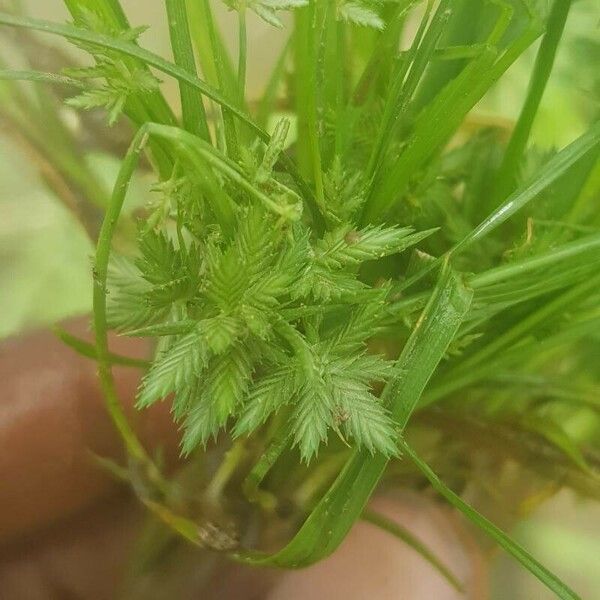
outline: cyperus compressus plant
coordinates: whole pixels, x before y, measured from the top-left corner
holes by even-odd
[[[600,344],[600,225],[597,207],[600,122],[559,151],[541,155],[528,141],[571,4],[569,0],[225,0],[239,16],[238,58],[232,62],[206,0],[164,0],[174,62],[145,50],[139,40],[145,29],[130,26],[117,0],[64,0],[74,22],[62,25],[2,12],[0,24],[62,36],[89,53],[93,62],[56,73],[2,70],[2,79],[52,83],[76,89],[65,102],[76,109],[106,109],[109,125],[128,119],[134,132],[109,198],[87,198],[105,213],[100,231],[85,223],[98,242],[93,273],[95,347],[67,340],[96,358],[108,408],[130,454],[135,491],[158,518],[194,544],[211,547],[250,564],[296,567],[312,563],[332,553],[358,518],[377,485],[423,486],[424,480],[563,599],[577,595],[442,482],[420,456],[424,452],[459,491],[472,479],[478,454],[498,466],[509,460],[587,495],[600,496],[593,455],[598,439],[574,439],[561,424],[583,411],[598,411],[598,373],[589,362]],[[109,352],[107,334],[111,329],[125,335],[154,338],[156,353],[141,382],[137,402],[139,409],[167,400],[182,433],[181,450],[192,473],[200,465],[211,477],[190,488],[169,480],[136,437],[119,406],[110,365],[129,361]],[[520,55],[542,37],[521,114],[513,128],[473,120],[471,111]],[[289,35],[259,101],[246,95],[247,22],[258,17]],[[132,177],[141,168],[152,169],[158,182],[141,218],[121,211]],[[284,514],[295,533],[280,551],[260,548],[275,514]],[[179,81],[180,116],[164,100],[158,75]],[[82,186],[40,140],[39,144],[69,184]],[[138,220],[136,244],[112,245],[116,234],[125,239],[131,220]]]

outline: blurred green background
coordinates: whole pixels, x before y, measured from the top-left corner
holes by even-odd
[[[85,233],[72,216],[45,186],[19,145],[10,136],[0,122],[0,339],[71,316],[88,313],[91,305],[91,246]],[[596,0],[578,0],[573,6],[551,79],[533,133],[534,142],[541,147],[563,146],[582,132],[588,122],[600,113],[600,2]],[[568,582],[585,598],[600,597],[600,507],[561,492],[519,524],[513,533],[535,556]],[[535,49],[531,48],[477,109],[480,113],[515,119],[524,96]],[[542,600],[554,596],[499,551],[492,565],[493,599]],[[162,0],[123,0],[132,23],[152,25],[151,34],[145,33],[141,40],[147,47],[166,56],[170,55]],[[252,22],[249,45],[250,51],[249,90],[257,94],[267,77],[273,56],[272,46],[284,40],[284,34],[276,32],[257,22]],[[66,13],[60,0],[32,0],[24,3],[31,15],[65,21]],[[116,171],[116,161],[95,153],[86,158],[103,179],[110,182]],[[218,14],[224,33],[235,37],[236,30],[228,24],[228,13],[219,9]],[[173,82],[165,82],[167,96],[176,103],[176,88]]]

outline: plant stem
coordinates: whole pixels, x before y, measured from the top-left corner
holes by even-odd
[[[225,83],[225,89],[234,89],[236,81],[230,58],[219,34],[215,27],[210,4],[208,0],[186,0],[186,5],[189,18],[190,29],[194,44],[196,48],[202,71],[207,81],[214,87],[219,87],[219,73]]]
[[[66,345],[82,356],[96,360],[98,356],[95,345],[70,334],[70,333],[58,326],[52,328],[54,334]],[[109,352],[108,357],[111,364],[140,369],[148,369],[151,363],[149,361],[121,355]]]
[[[132,456],[141,462],[148,460],[148,456],[128,422],[118,398],[111,369],[110,354],[108,349],[107,332],[108,328],[106,316],[106,291],[107,275],[111,241],[133,170],[143,146],[142,139],[137,135],[116,182],[114,193],[110,203],[99,235],[94,272],[93,302],[94,310],[94,326],[96,338],[96,349],[99,368],[99,375],[107,405],[107,409],[129,452]]]
[[[346,31],[345,24],[340,20],[336,20],[334,24],[336,71],[335,100],[335,108],[336,120],[335,135],[334,156],[341,156],[348,145],[345,140],[349,139],[350,130],[347,126],[344,119],[346,106],[347,85],[348,75],[345,68],[346,40]]]
[[[424,29],[434,4],[430,0],[426,8],[426,12],[411,48],[403,63],[393,87],[393,92],[388,99],[378,141],[370,160],[367,172],[370,177],[376,176],[377,166],[384,164],[381,159],[384,156],[400,120],[420,80],[425,72],[425,68],[433,55],[438,41],[449,19],[450,13],[447,9],[449,0],[441,0],[428,28]]]
[[[376,181],[364,206],[361,223],[381,221],[394,205],[401,200],[410,182],[412,176],[421,169],[426,162],[434,156],[447,141],[468,112],[484,94],[539,35],[537,24],[533,23],[499,56],[499,50],[490,42],[501,35],[501,29],[495,26],[482,53],[468,64],[435,98],[419,115],[415,121],[412,132],[405,142],[405,148],[396,163]],[[496,24],[504,25],[507,20],[503,12]]]
[[[128,421],[118,397],[111,367],[111,355],[108,348],[106,301],[108,268],[112,240],[130,181],[148,137],[143,126],[137,133],[121,166],[99,235],[96,252],[93,283],[93,316],[99,376],[108,412],[123,441],[129,455],[145,466],[150,480],[164,491],[166,487],[159,470],[149,457]]]
[[[325,214],[325,204],[320,149],[317,126],[317,75],[316,71],[315,30],[312,25],[316,10],[316,4],[313,0],[308,6],[297,11],[295,37],[295,51],[296,73],[295,89],[299,131],[298,148],[298,158],[301,170],[310,174],[315,187],[315,201],[321,213]]]
[[[276,507],[277,501],[276,497],[269,492],[264,491],[260,489],[261,483],[274,465],[289,442],[290,435],[286,428],[281,426],[275,430],[275,434],[269,442],[266,448],[259,459],[246,477],[242,485],[243,492],[250,501],[259,503],[266,510],[271,511]]]
[[[294,501],[300,507],[305,509],[314,504],[315,498],[321,490],[333,480],[347,461],[349,457],[347,451],[342,451],[326,458],[319,464],[313,468],[311,473],[306,476],[294,493]]]
[[[289,55],[292,46],[293,36],[290,36],[280,54],[271,74],[256,112],[256,119],[259,125],[264,128],[268,125],[268,117],[274,112],[279,86],[285,74],[286,61]]]
[[[228,99],[228,104],[220,103],[223,131],[228,155],[235,159],[239,158],[239,154],[238,139],[234,117],[237,113],[232,108],[237,99],[235,92],[235,88],[230,88],[226,76],[226,69],[224,65],[224,50],[220,42],[217,29],[208,2],[205,0],[205,14],[207,21],[208,35],[213,52],[215,72],[219,90],[223,97]]]
[[[233,444],[229,450],[225,453],[224,457],[214,475],[205,490],[204,497],[215,506],[221,505],[221,497],[225,487],[235,472],[237,468],[246,456],[246,450],[244,440],[238,439]]]
[[[169,26],[171,45],[175,62],[179,66],[184,69],[192,75],[197,76],[197,72],[190,35],[185,0],[166,0],[166,6]],[[201,93],[186,83],[179,81],[183,125],[186,130],[210,142],[210,138],[204,106]]]
[[[238,11],[238,43],[239,47],[238,70],[238,84],[240,100],[241,105],[244,105],[245,101],[246,72],[247,68],[247,38],[246,15],[246,5],[243,0]]]
[[[546,32],[543,37],[536,59],[526,99],[504,155],[503,160],[496,177],[496,187],[494,191],[494,197],[496,202],[502,201],[514,188],[519,166],[523,156],[537,112],[553,67],[558,46],[562,36],[571,5],[571,0],[554,0],[547,24]]]

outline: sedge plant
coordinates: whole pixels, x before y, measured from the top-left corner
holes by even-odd
[[[118,0],[64,0],[73,22],[52,24],[14,12],[0,13],[0,24],[12,27],[29,63],[27,70],[2,70],[5,119],[55,171],[55,190],[77,215],[96,244],[93,272],[93,346],[59,331],[64,341],[97,362],[107,407],[128,451],[129,464],[111,469],[129,481],[145,506],[175,536],[249,564],[296,569],[332,554],[357,519],[366,519],[412,545],[457,587],[456,578],[418,539],[365,506],[376,488],[432,488],[561,598],[578,595],[460,496],[467,486],[501,486],[482,506],[523,507],[565,486],[597,499],[600,313],[600,218],[598,214],[600,121],[559,151],[540,152],[529,138],[571,8],[571,0],[224,0],[237,15],[237,57],[228,51],[208,0],[164,0],[173,57],[171,61],[143,49],[144,28],[131,26]],[[182,465],[174,476],[138,440],[121,407],[111,372],[114,364],[144,369],[137,397],[138,410],[166,401],[181,432]],[[474,117],[473,109],[512,64],[540,39],[523,107],[515,125]],[[284,31],[287,38],[260,99],[247,95],[248,27],[256,18]],[[82,160],[78,138],[63,121],[64,110],[81,110],[81,128],[122,161],[111,191]],[[57,50],[49,52],[55,71],[42,70],[35,50],[44,44],[35,32],[63,37],[90,55],[84,66]],[[110,353],[108,332],[152,339],[155,354],[149,363]],[[134,213],[122,210],[133,177],[140,171],[153,173],[156,183],[146,206]],[[495,480],[509,462],[532,476],[524,491]],[[175,111],[161,92],[161,77],[179,82],[179,102]],[[37,96],[27,95],[18,80],[33,81]],[[105,112],[106,127],[88,116]]]

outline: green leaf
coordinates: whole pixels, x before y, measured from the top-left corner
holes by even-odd
[[[480,55],[468,63],[466,67],[444,87],[430,103],[419,113],[407,138],[399,158],[375,180],[364,208],[362,218],[363,223],[379,221],[403,198],[412,177],[439,151],[463,120],[465,116],[512,63],[535,40],[539,33],[538,28],[531,24],[526,29],[498,58],[499,49],[495,47],[496,40],[490,39]],[[497,25],[502,25],[503,16],[497,20]]]
[[[579,596],[558,578],[537,561],[523,548],[509,537],[500,529],[466,503],[443,483],[425,462],[421,460],[409,444],[402,440],[400,446],[402,450],[414,463],[430,482],[433,488],[441,494],[451,504],[460,511],[472,522],[480,528],[508,553],[517,560],[560,598],[564,600],[580,600]]]
[[[571,0],[553,1],[550,15],[547,22],[546,30],[538,51],[525,102],[513,131],[496,178],[497,182],[494,191],[495,197],[500,200],[507,196],[514,188],[515,178],[529,138],[531,130],[553,66],[557,50],[571,6]]]
[[[600,121],[597,121],[582,135],[549,160],[543,168],[522,188],[513,193],[490,215],[462,240],[452,248],[451,252],[455,254],[481,239],[507,220],[539,195],[542,191],[546,189],[570,168],[590,152],[596,152],[600,144]]]
[[[171,45],[176,64],[195,76],[197,75],[195,60],[191,41],[186,4],[186,0],[165,0],[169,25]],[[180,82],[179,86],[182,112],[183,125],[191,133],[198,135],[208,141],[210,140],[205,110],[201,93],[187,84]]]

